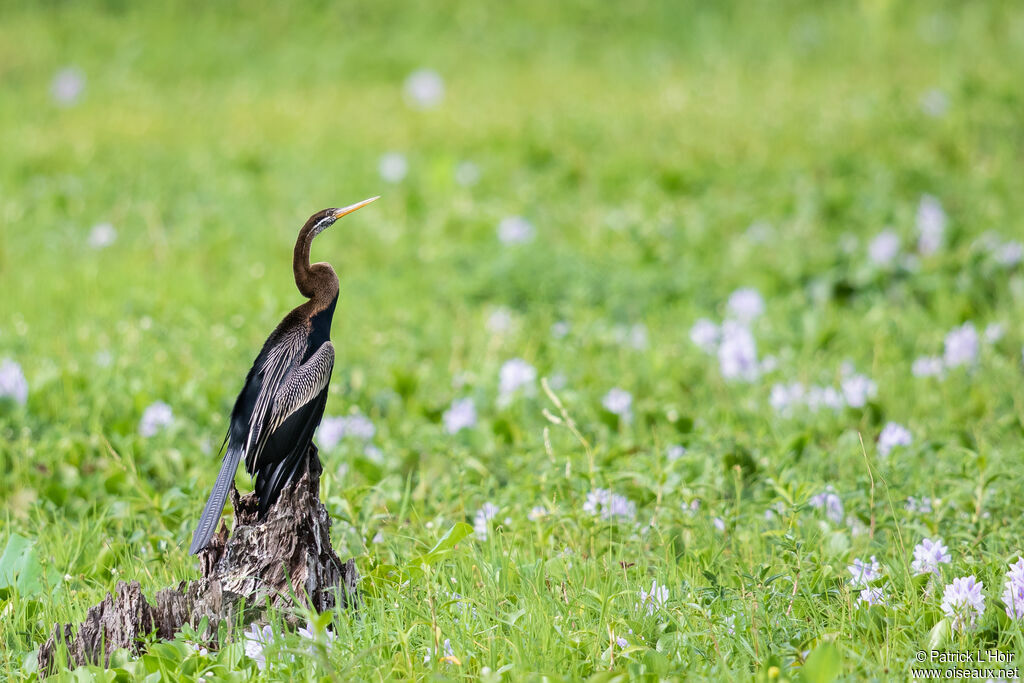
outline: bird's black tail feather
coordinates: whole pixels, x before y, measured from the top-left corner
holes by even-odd
[[[242,454],[242,450],[229,446],[224,458],[222,465],[212,491],[202,513],[198,526],[194,533],[189,553],[196,554],[205,548],[215,531],[220,518]]]

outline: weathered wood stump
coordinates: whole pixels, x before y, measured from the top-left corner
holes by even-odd
[[[323,611],[339,606],[352,607],[358,602],[357,575],[353,559],[343,563],[331,547],[330,532],[331,521],[325,506],[319,500],[320,463],[314,446],[305,474],[297,481],[288,485],[262,521],[257,518],[258,501],[253,493],[242,497],[232,488],[231,498],[235,513],[234,531],[229,535],[225,522],[205,550],[199,554],[201,578],[156,592],[153,604],[147,601],[138,582],[119,582],[114,592],[88,610],[86,618],[74,632],[71,624],[57,624],[38,654],[39,671],[44,674],[53,671],[60,642],[67,646],[69,663],[81,665],[102,662],[108,666],[111,652],[127,647],[135,656],[141,652],[143,639],[153,633],[162,639],[172,639],[185,623],[195,628],[207,617],[212,638],[221,619],[233,620],[239,613],[269,607],[283,610],[288,620],[296,622],[295,607],[304,606]]]

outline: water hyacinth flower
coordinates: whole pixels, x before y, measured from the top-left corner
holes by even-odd
[[[1021,262],[1024,257],[1024,244],[1017,241],[1009,241],[1000,245],[995,251],[993,255],[997,263],[1007,268],[1015,266]]]
[[[474,517],[474,532],[478,539],[483,540],[487,540],[489,533],[489,522],[496,517],[500,509],[492,503],[486,502],[476,513]]]
[[[940,571],[940,565],[950,563],[951,557],[941,538],[931,539],[926,538],[916,545],[913,552],[914,558],[911,564],[911,569],[914,575],[920,575],[931,574],[938,575]]]
[[[911,445],[913,439],[910,431],[900,424],[893,422],[888,422],[883,429],[878,439],[877,446],[879,454],[884,457],[889,455],[893,448]]]
[[[536,368],[521,358],[516,358],[505,362],[502,366],[499,373],[499,394],[506,399],[519,390],[526,388],[531,388],[537,377]]]
[[[408,170],[408,163],[406,157],[399,152],[393,151],[383,154],[380,158],[378,164],[378,172],[382,180],[391,183],[397,183],[402,181],[406,177]]]
[[[706,318],[701,318],[696,321],[690,330],[690,338],[693,343],[707,353],[714,353],[717,349],[720,336],[720,331],[718,325]]]
[[[986,326],[984,333],[985,341],[991,344],[998,342],[1005,334],[1005,325],[997,321]]]
[[[116,241],[117,233],[115,228],[109,223],[101,223],[94,226],[91,230],[88,237],[87,242],[90,247],[94,249],[101,249],[111,245]]]
[[[533,239],[535,231],[533,224],[521,216],[510,216],[500,220],[497,230],[498,238],[503,244],[510,245],[526,243]]]
[[[664,608],[669,597],[669,592],[667,587],[660,585],[654,579],[649,592],[642,589],[638,590],[639,602],[634,606],[638,609],[644,608],[650,616],[656,612]]]
[[[633,520],[636,516],[636,504],[623,496],[613,493],[606,489],[599,488],[589,492],[583,506],[583,511],[593,516],[597,516],[606,520],[618,519]]]
[[[529,521],[538,521],[542,519],[548,515],[548,512],[544,506],[535,506],[528,512],[527,517]]]
[[[866,587],[860,591],[857,605],[858,607],[885,606],[887,603],[887,598],[882,587]]]
[[[912,496],[908,496],[905,506],[906,510],[911,513],[928,514],[932,513],[932,499],[929,497],[922,497],[919,499]]]
[[[56,73],[51,83],[50,93],[54,101],[60,106],[70,106],[77,102],[85,88],[85,76],[80,69],[73,67],[66,67]]]
[[[613,329],[613,333],[616,343],[626,345],[636,350],[645,350],[648,346],[648,334],[646,326],[641,323],[638,323],[628,327],[624,326],[617,326]]]
[[[977,331],[972,323],[968,322],[961,326],[953,329],[946,335],[944,343],[944,354],[943,359],[946,367],[951,368],[975,363],[978,355],[979,343]]]
[[[764,301],[758,290],[751,288],[741,288],[734,291],[730,296],[727,302],[727,311],[731,318],[747,326],[764,313],[765,307]]]
[[[871,582],[881,577],[881,570],[880,565],[875,556],[871,556],[869,562],[865,562],[857,557],[847,569],[851,576],[850,584],[854,587],[865,587]]]
[[[440,660],[441,662],[460,664],[459,660],[454,655],[450,640],[449,638],[445,638],[442,645],[444,653]],[[428,664],[431,660],[431,650],[429,648],[428,653],[424,657],[423,662]]]
[[[491,312],[485,325],[489,333],[501,335],[506,334],[512,331],[516,325],[516,318],[512,311],[505,307],[500,307]]]
[[[314,642],[321,640],[320,637],[311,621],[307,621],[305,627],[300,627],[297,632],[299,636],[306,640]],[[333,643],[337,636],[333,631],[324,629],[323,636],[327,644]]]
[[[843,395],[836,389],[832,387],[813,386],[808,390],[807,397],[807,406],[812,412],[816,412],[822,408],[828,408],[836,412],[841,411],[845,405]]]
[[[553,323],[550,330],[551,336],[555,339],[559,340],[565,338],[569,333],[571,328],[569,323],[566,321],[558,321]]]
[[[911,371],[914,376],[919,378],[926,377],[938,376],[942,375],[944,369],[943,360],[937,357],[919,357],[913,363]]]
[[[1012,619],[1017,620],[1024,618],[1024,558],[1019,557],[1017,562],[1011,565],[1006,575],[1007,579],[1005,583],[1002,598],[1007,616]]]
[[[790,384],[777,383],[772,386],[769,400],[770,404],[775,411],[782,414],[791,414],[795,406],[801,404],[804,400],[806,390],[803,384],[799,382],[795,382]]]
[[[823,492],[815,495],[809,500],[809,504],[817,509],[825,509],[826,517],[836,524],[842,523],[844,519],[844,508],[841,499],[835,491],[833,487],[829,484]]]
[[[687,449],[681,445],[676,444],[669,446],[666,450],[666,458],[671,462],[678,460],[684,456],[687,452]]]
[[[320,448],[326,451],[333,450],[340,442],[344,435],[346,420],[342,417],[326,417],[322,419],[317,431],[317,438]]]
[[[941,608],[943,612],[947,617],[952,619],[952,630],[960,632],[965,631],[974,627],[978,618],[983,615],[985,608],[985,597],[983,593],[983,583],[977,581],[975,575],[955,578],[952,583],[945,587]]]
[[[266,657],[264,652],[265,648],[273,642],[275,635],[272,628],[269,624],[265,625],[261,629],[257,624],[253,623],[244,633],[244,648],[246,656],[255,661],[259,670],[264,670],[266,666]]]
[[[445,427],[446,432],[450,434],[455,434],[464,429],[472,428],[477,423],[477,414],[475,404],[472,398],[454,399],[448,410],[444,412],[442,417]]]
[[[875,382],[863,375],[855,374],[842,379],[841,387],[842,395],[847,405],[853,408],[862,408],[866,405],[868,400],[874,397],[877,393],[877,386]]]
[[[889,267],[894,263],[899,254],[901,245],[899,236],[893,231],[888,230],[880,233],[869,243],[868,250],[868,255],[870,259],[876,266],[883,267]]]
[[[169,427],[173,424],[174,418],[171,407],[167,404],[161,401],[156,401],[145,409],[139,423],[138,431],[141,436],[147,438],[154,436],[161,431]]]
[[[437,107],[442,101],[444,96],[444,80],[435,70],[423,68],[412,72],[407,78],[404,85],[404,91],[407,102],[416,109],[429,109]]]
[[[718,356],[721,374],[726,380],[738,379],[749,382],[755,381],[758,377],[760,370],[757,360],[756,344],[753,336],[747,328],[737,323],[727,320],[721,327],[721,340],[718,350]]]
[[[724,520],[720,517],[716,517],[712,519],[712,524],[717,531],[724,533],[726,530],[726,524]]]
[[[609,412],[620,417],[623,421],[627,422],[631,421],[632,417],[631,409],[633,398],[630,393],[618,387],[610,389],[602,400],[602,406]]]
[[[0,400],[9,399],[20,405],[25,405],[27,401],[29,388],[27,380],[20,365],[12,359],[6,358],[0,364]]]
[[[481,175],[480,169],[478,165],[471,161],[463,161],[458,163],[455,169],[454,176],[455,182],[462,187],[469,187],[476,184],[479,180]]]
[[[919,202],[916,218],[917,227],[919,235],[918,249],[921,254],[927,255],[935,253],[943,244],[947,218],[940,202],[936,197],[929,195],[924,195]]]
[[[937,89],[931,89],[922,95],[920,102],[921,110],[927,115],[936,118],[943,116],[947,112],[950,103],[948,95],[944,91]]]

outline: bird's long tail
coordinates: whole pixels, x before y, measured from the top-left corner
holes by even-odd
[[[217,524],[220,518],[242,454],[242,449],[229,447],[223,459],[222,465],[211,493],[202,513],[198,526],[194,533],[189,553],[196,554],[205,548],[216,529]]]

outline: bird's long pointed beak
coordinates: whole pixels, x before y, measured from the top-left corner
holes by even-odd
[[[336,220],[365,206],[375,201],[381,197],[375,196],[343,208],[337,209],[334,215],[335,220]]]

